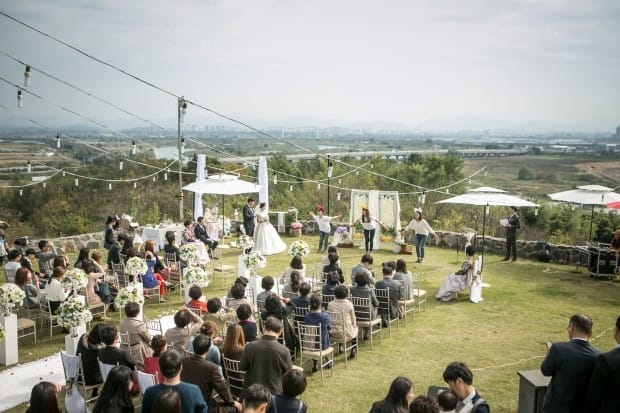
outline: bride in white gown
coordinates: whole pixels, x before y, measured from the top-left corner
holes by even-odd
[[[255,214],[256,218],[256,225],[253,238],[254,244],[252,250],[260,252],[264,255],[273,255],[284,251],[287,249],[287,245],[282,241],[273,225],[269,221],[269,217],[265,203],[261,203],[258,210]]]

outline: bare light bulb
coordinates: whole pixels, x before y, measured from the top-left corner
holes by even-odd
[[[183,138],[181,138],[181,155],[183,155],[185,151],[185,139]]]
[[[137,188],[137,183],[135,180],[133,184],[134,189]]]
[[[341,199],[341,192],[342,191],[338,190],[337,195],[337,200],[340,201]]]
[[[277,185],[278,181],[278,178],[276,173],[274,173],[273,176],[273,184],[276,185]]]
[[[79,186],[79,179],[77,178],[75,178],[75,185],[76,187]]]
[[[119,163],[119,170],[123,170],[123,162],[122,159]]]
[[[135,141],[132,141],[132,146],[131,153],[132,155],[136,155],[137,151],[137,146]]]
[[[28,65],[27,64],[25,69],[24,76],[24,87],[29,87],[30,85],[31,67]]]
[[[109,183],[108,185],[108,189],[111,190],[112,190],[112,183]]]
[[[30,173],[32,172],[32,166],[30,160],[27,163],[27,172]]]
[[[23,189],[20,189],[19,191],[19,195],[22,196],[23,196]]]
[[[18,108],[22,108],[23,106],[23,100],[22,91],[20,90],[18,90],[17,95],[17,104]]]
[[[60,134],[57,134],[56,139],[56,148],[59,149],[60,149],[61,145],[60,147]]]

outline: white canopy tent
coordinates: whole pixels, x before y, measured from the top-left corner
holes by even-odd
[[[218,174],[201,181],[189,184],[183,187],[184,190],[197,193],[198,194],[207,194],[222,195],[222,211],[221,215],[222,219],[222,228],[224,228],[225,211],[224,204],[224,195],[235,195],[249,193],[256,193],[260,191],[261,187],[257,184],[242,180],[237,175],[222,174]]]
[[[484,247],[485,241],[486,219],[490,206],[502,206],[507,207],[512,206],[517,207],[537,207],[539,205],[515,196],[509,195],[503,190],[491,187],[482,187],[473,189],[464,194],[455,196],[444,200],[438,201],[438,203],[462,204],[484,206],[483,221],[482,256],[480,271],[482,271],[484,263]]]
[[[584,186],[578,186],[576,189],[549,194],[548,197],[555,201],[577,204],[584,206],[591,206],[591,220],[589,238],[591,242],[592,235],[594,208],[598,206],[606,209],[608,204],[615,202],[620,202],[620,194],[614,192],[612,188],[599,185],[586,185]]]

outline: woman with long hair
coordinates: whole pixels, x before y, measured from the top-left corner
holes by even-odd
[[[413,278],[412,273],[408,271],[406,263],[404,259],[398,259],[396,263],[395,273],[392,280],[401,281],[401,299],[408,300],[413,300]]]
[[[246,345],[245,340],[245,336],[242,327],[238,324],[230,324],[227,329],[226,334],[222,348],[222,352],[224,357],[235,360],[239,361],[240,360]]]
[[[148,289],[159,286],[160,297],[160,301],[167,301],[163,298],[165,293],[165,282],[162,276],[156,271],[157,263],[159,260],[155,252],[155,243],[151,240],[147,240],[145,244],[145,258],[147,265],[147,271],[142,278],[143,286]]]
[[[133,377],[132,370],[126,366],[118,365],[111,369],[104,383],[101,393],[93,410],[93,413],[134,413],[134,408],[130,391],[133,385]]]
[[[152,356],[148,357],[144,360],[144,372],[150,374],[158,374],[158,382],[161,383],[164,381],[164,377],[160,370],[159,361],[159,357],[166,351],[167,347],[167,341],[165,336],[161,335],[154,335],[151,340],[150,347],[153,351]]]
[[[41,381],[32,388],[29,406],[25,413],[39,413],[43,412],[48,413],[60,413],[58,405],[57,394],[60,390],[60,385],[46,381]]]
[[[361,209],[362,213],[360,217],[352,224],[355,225],[360,222],[363,228],[364,239],[365,243],[365,249],[366,253],[372,253],[373,249],[376,229],[377,224],[381,225],[384,229],[388,229],[384,224],[375,217],[370,214],[369,210],[366,206],[362,205]]]
[[[393,381],[387,395],[383,400],[373,403],[370,413],[409,413],[409,406],[414,398],[414,389],[413,382],[406,377],[400,376]]]
[[[300,286],[303,281],[301,275],[297,270],[292,270],[288,282],[284,285],[283,290],[283,294],[286,296],[293,296],[299,294],[299,290]]]
[[[422,263],[425,256],[425,245],[429,234],[432,234],[436,240],[440,239],[428,223],[423,217],[421,209],[415,207],[413,219],[409,223],[404,231],[411,230],[415,231],[415,241],[417,260],[418,263]]]
[[[90,249],[86,247],[81,247],[83,248],[80,248],[78,256],[74,265],[75,268],[78,268],[83,269],[83,262],[89,258]]]

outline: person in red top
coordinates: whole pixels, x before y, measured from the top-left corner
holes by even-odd
[[[207,313],[207,306],[205,301],[201,300],[202,294],[202,290],[200,287],[193,285],[189,290],[188,296],[192,299],[187,303],[187,307],[190,308],[201,310],[202,313]]]
[[[153,351],[153,355],[151,357],[147,357],[144,361],[144,372],[150,374],[158,374],[158,383],[163,383],[164,379],[163,375],[161,372],[159,364],[159,358],[162,353],[167,349],[167,342],[165,336],[159,335],[154,335],[151,340],[150,345]]]

